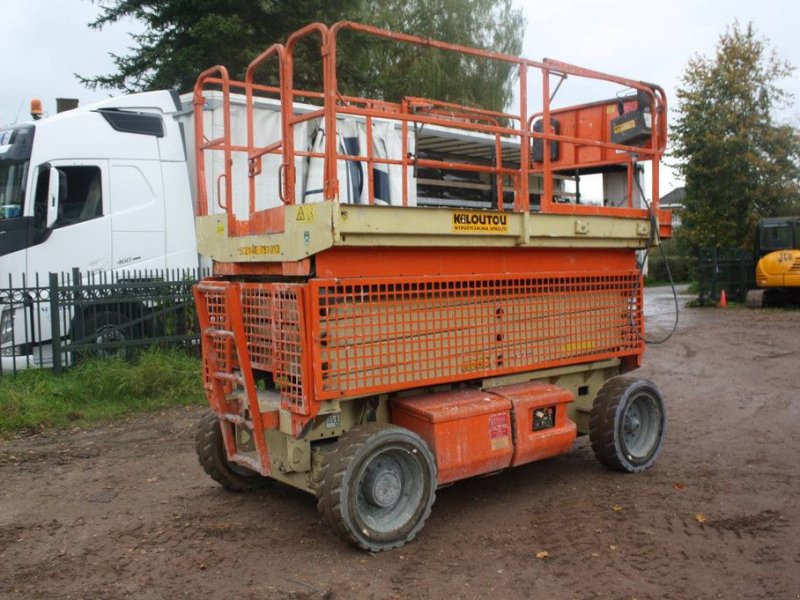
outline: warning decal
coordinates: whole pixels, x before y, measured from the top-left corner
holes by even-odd
[[[315,211],[313,205],[306,205],[304,206],[299,206],[297,210],[296,221],[303,222],[313,222],[315,219]]]
[[[507,447],[509,445],[510,427],[508,413],[500,413],[489,416],[489,431],[492,449],[495,450]]]
[[[452,232],[489,233],[504,233],[508,231],[508,219],[506,214],[502,213],[494,213],[479,211],[457,211],[453,213]]]
[[[617,134],[623,133],[631,129],[635,128],[636,124],[635,120],[631,119],[632,120],[625,121],[614,126],[614,133]]]

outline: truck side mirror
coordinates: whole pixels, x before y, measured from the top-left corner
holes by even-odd
[[[54,167],[50,167],[49,174],[49,183],[47,201],[47,209],[46,228],[50,229],[54,226],[58,218],[59,204],[62,199],[66,198],[67,188],[67,181],[66,174]]]

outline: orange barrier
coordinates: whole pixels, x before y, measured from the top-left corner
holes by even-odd
[[[217,183],[225,187],[219,204],[228,214],[228,230],[232,236],[264,232],[264,223],[273,220],[256,211],[255,198],[255,179],[262,175],[260,162],[265,153],[281,155],[281,169],[275,194],[285,205],[299,202],[295,195],[296,157],[323,159],[324,163],[324,200],[335,201],[340,197],[336,161],[365,163],[369,204],[375,203],[373,168],[377,165],[397,165],[403,169],[402,206],[408,206],[408,174],[411,169],[427,168],[487,174],[496,184],[496,209],[504,209],[504,193],[512,194],[514,212],[531,211],[530,177],[534,175],[542,176],[543,184],[537,210],[543,213],[564,213],[646,218],[648,210],[632,207],[634,169],[637,162],[648,161],[652,164],[650,187],[654,210],[658,209],[659,160],[666,146],[666,100],[663,90],[656,85],[618,77],[547,59],[541,62],[385,30],[350,22],[340,22],[329,28],[316,22],[291,35],[285,46],[275,43],[248,66],[245,82],[231,81],[225,68],[217,65],[201,74],[194,88],[198,215],[210,214],[204,155],[209,152],[224,152],[225,169]],[[505,112],[410,96],[398,103],[342,95],[338,88],[336,62],[337,39],[346,32],[380,38],[515,65],[518,77],[518,111]],[[607,82],[629,88],[638,93],[652,123],[649,138],[632,145],[611,142],[609,125],[625,102],[615,99],[565,107],[552,107],[551,77]],[[554,176],[616,166],[627,170],[627,204],[624,208],[554,202]],[[410,131],[424,126],[436,126],[494,138],[494,157],[492,161],[446,160],[413,156],[406,148]],[[318,36],[323,73],[321,90],[298,90],[293,87],[296,43],[311,36]],[[253,103],[256,95],[273,97],[280,101],[282,129],[280,140],[261,148],[255,145],[253,131]],[[233,213],[231,154],[246,153],[249,164],[249,216],[239,220]],[[367,152],[359,157],[337,150],[337,119],[345,117],[363,119],[367,134]],[[403,148],[400,158],[381,158],[373,155],[373,127],[376,119],[394,122],[401,128]],[[212,86],[223,90],[224,134],[211,140],[204,137],[202,113],[205,90]],[[322,118],[326,133],[324,153],[294,147],[294,129],[299,123]],[[230,94],[237,90],[245,92],[247,107],[247,142],[245,146],[231,144]],[[271,59],[277,60],[278,87],[254,83],[254,72]],[[538,110],[529,110],[529,79],[537,71],[541,78],[542,94]],[[554,143],[562,150],[556,160],[546,151],[538,162],[532,162],[531,146],[535,141],[547,147]],[[297,115],[293,109],[298,99],[321,103],[320,109]],[[518,150],[509,155],[503,144],[511,139]],[[559,121],[561,128],[555,132],[551,120]]]

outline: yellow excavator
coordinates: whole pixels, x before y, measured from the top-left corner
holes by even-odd
[[[751,308],[760,308],[766,306],[777,306],[789,304],[800,305],[800,217],[775,217],[762,219],[759,224],[756,241],[756,249],[758,260],[756,267],[755,279],[757,288],[749,291],[746,297],[747,306]]]

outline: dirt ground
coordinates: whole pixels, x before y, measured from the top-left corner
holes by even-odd
[[[569,599],[800,598],[800,378],[800,312],[688,309],[675,336],[666,344],[648,347],[642,373],[660,384],[668,403],[669,427],[664,451],[654,469],[639,475],[622,475],[605,470],[594,458],[586,438],[580,439],[570,454],[493,476],[465,481],[438,492],[432,516],[416,541],[398,550],[372,556],[347,547],[320,524],[312,497],[281,486],[243,495],[226,492],[205,475],[195,459],[192,438],[201,409],[180,409],[87,430],[48,433],[0,443],[0,598],[367,598],[526,598]]]

